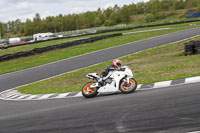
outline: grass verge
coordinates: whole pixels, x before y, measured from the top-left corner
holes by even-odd
[[[120,58],[124,64],[122,65],[127,65],[131,68],[134,73],[134,77],[135,77],[139,84],[156,82],[177,79],[184,78],[194,76],[200,76],[200,55],[184,56],[184,43],[193,40],[200,39],[200,36],[192,39],[187,39],[189,40],[184,41],[155,48],[151,49],[135,54]],[[111,63],[111,60],[103,63],[93,66],[74,71],[57,77],[42,81],[31,84],[16,89],[22,93],[35,94],[60,93],[67,92],[76,91],[80,91],[85,83],[89,81],[85,76],[88,73],[95,72],[99,73]]]
[[[179,31],[186,30],[184,29],[188,29],[191,27],[186,27],[182,28],[172,29],[169,30],[155,31],[143,33],[131,34],[126,35],[112,38],[101,40],[96,42],[83,44],[70,47],[61,49],[57,49],[52,51],[50,51],[40,54],[34,55],[32,56],[19,58],[6,61],[0,63],[0,74],[21,70],[32,67],[41,65],[60,60],[84,54],[95,51],[100,50],[111,47],[116,46],[135,41],[146,39],[148,38],[166,34],[173,33]]]

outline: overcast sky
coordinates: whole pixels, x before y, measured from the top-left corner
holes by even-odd
[[[98,9],[98,7],[102,8],[106,8],[113,5],[118,4],[119,6],[123,6],[125,4],[138,3],[136,2],[143,1],[145,2],[149,0],[0,0],[0,21],[5,22],[12,20],[20,19],[24,21],[28,18],[32,19],[35,15],[38,12],[41,16],[43,18],[47,16],[54,16],[60,14],[64,14],[64,15],[72,13],[81,13],[87,11],[93,11]]]

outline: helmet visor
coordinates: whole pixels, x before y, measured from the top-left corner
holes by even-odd
[[[121,67],[121,63],[117,62],[119,63],[116,63],[118,67]]]

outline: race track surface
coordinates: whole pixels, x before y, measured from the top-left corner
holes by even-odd
[[[182,85],[171,87],[148,90],[139,90],[131,94],[123,94],[100,96],[91,99],[79,98],[74,98],[58,100],[30,101],[23,102],[3,101],[0,102],[0,132],[3,133],[65,133],[121,133],[125,132],[136,133],[141,133],[150,132],[154,133],[158,132],[167,133],[182,133],[200,130],[200,96],[199,98],[200,93],[199,89],[200,83],[194,83],[192,84]]]
[[[191,29],[174,33],[160,36],[148,39],[135,42],[128,44],[99,51],[68,59],[49,64],[38,67],[36,67],[12,73],[1,75],[0,76],[0,92],[4,90],[5,90],[19,86],[33,82],[40,80],[60,74],[64,73],[78,69],[109,60],[123,56],[134,53],[140,51],[155,47],[170,43],[191,37],[200,34],[200,28],[193,28],[195,29]]]

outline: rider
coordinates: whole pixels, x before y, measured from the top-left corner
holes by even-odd
[[[111,65],[104,70],[103,71],[100,77],[99,81],[100,85],[103,85],[103,78],[107,76],[110,71],[120,70],[119,69],[121,68],[121,64],[122,64],[120,60],[116,59],[114,59]]]

